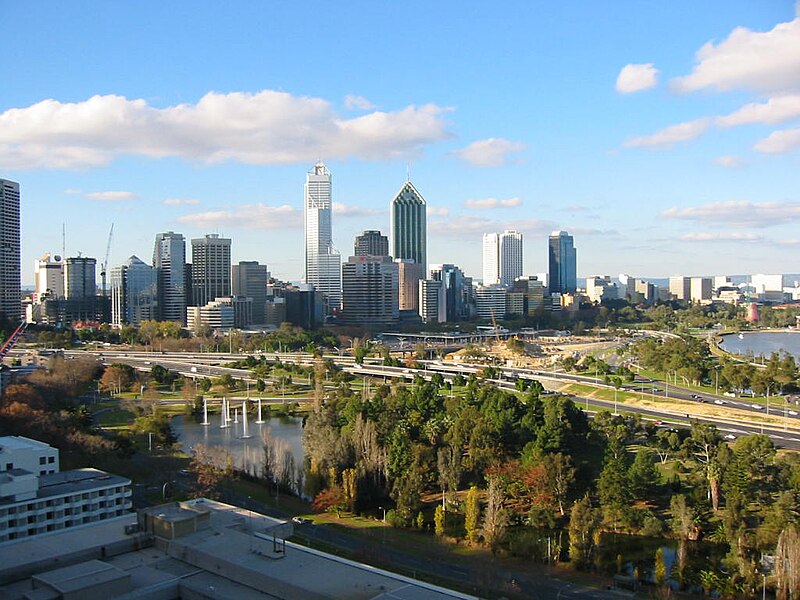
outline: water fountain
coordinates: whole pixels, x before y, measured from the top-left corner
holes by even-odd
[[[204,395],[203,400],[203,420],[201,424],[205,426],[207,426],[210,424],[208,420],[208,413],[207,400]]]
[[[258,417],[256,421],[257,424],[262,424],[265,422],[262,418],[262,399],[258,397]]]
[[[247,413],[246,400],[242,402],[242,408],[243,430],[241,438],[243,439],[247,439],[251,437],[248,430],[248,424]]]

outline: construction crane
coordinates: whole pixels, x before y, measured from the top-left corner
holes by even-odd
[[[103,298],[107,297],[107,291],[106,280],[107,269],[109,258],[111,246],[114,227],[114,223],[112,222],[108,237],[107,246],[104,259],[101,268],[102,294]]]
[[[8,354],[22,335],[27,327],[28,323],[23,320],[11,335],[0,347],[0,362]]]

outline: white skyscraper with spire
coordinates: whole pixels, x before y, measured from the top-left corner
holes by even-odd
[[[342,284],[340,255],[333,245],[332,232],[331,173],[322,162],[318,162],[306,175],[304,211],[305,251],[305,282],[314,286],[317,291],[325,295],[329,309],[338,310],[341,304]]]

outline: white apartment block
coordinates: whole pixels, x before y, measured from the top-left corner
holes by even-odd
[[[19,539],[95,522],[122,515],[131,510],[131,480],[95,469],[82,469],[60,472],[58,450],[42,442],[19,436],[0,436],[0,545]]]

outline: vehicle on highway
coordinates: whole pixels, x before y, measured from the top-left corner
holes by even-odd
[[[798,412],[796,411],[790,410],[789,409],[788,414],[792,416],[797,416],[798,414]]]
[[[727,434],[723,437],[726,439],[731,440],[735,440],[736,438],[736,436],[732,434]]]
[[[751,408],[758,410],[764,409],[763,408],[763,406],[758,404],[750,404]]]
[[[714,404],[720,405],[724,405],[728,403],[727,402],[723,400],[719,399],[715,399],[717,400],[714,400]]]
[[[312,523],[311,519],[303,518],[305,517],[296,516],[292,518],[292,522],[296,523],[297,524],[308,524]]]

